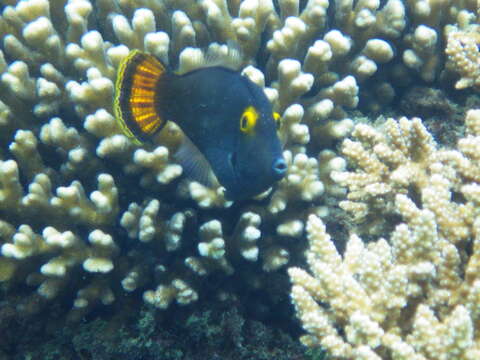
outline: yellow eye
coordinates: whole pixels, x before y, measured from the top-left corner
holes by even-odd
[[[277,112],[273,112],[273,118],[275,122],[277,130],[281,127],[281,115]]]
[[[257,111],[256,111],[254,107],[250,106],[244,110],[244,111],[240,118],[240,130],[245,133],[252,133],[255,127],[257,120],[259,116]]]

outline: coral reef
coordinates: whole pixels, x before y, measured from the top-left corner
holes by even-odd
[[[178,304],[187,306],[204,298],[220,298],[244,291],[262,291],[273,298],[288,291],[285,279],[278,281],[287,267],[301,263],[307,218],[335,219],[339,198],[343,209],[356,212],[358,233],[376,234],[388,231],[391,218],[398,217],[398,195],[408,196],[418,203],[426,182],[436,174],[449,182],[442,194],[451,190],[467,197],[454,175],[469,179],[474,152],[459,147],[460,154],[439,147],[419,120],[387,121],[388,134],[358,123],[366,111],[380,112],[396,104],[395,98],[420,80],[434,88],[439,78],[455,78],[457,89],[477,86],[478,3],[472,0],[452,1],[407,1],[249,0],[141,0],[9,0],[0,9],[0,291],[19,313],[31,314],[56,304],[68,305],[70,319],[77,320],[96,309],[118,306],[132,296],[162,310]],[[286,177],[267,192],[245,202],[233,203],[224,197],[222,187],[208,187],[187,178],[173,158],[185,136],[172,122],[166,126],[152,143],[139,147],[124,136],[112,113],[112,99],[118,65],[133,48],[155,55],[170,68],[181,74],[214,63],[237,69],[262,88],[281,117],[278,130],[289,169]],[[336,145],[352,133],[356,140],[344,142],[344,158],[337,155]],[[454,231],[464,231],[460,245],[468,238],[469,222]],[[356,174],[346,170],[347,161],[364,170]],[[445,221],[456,218],[438,214],[433,203],[430,211]],[[442,163],[443,169],[431,168],[430,163]],[[417,171],[423,176],[416,178],[408,172]]]
[[[310,215],[307,226],[310,247],[306,254],[311,274],[299,268],[290,267],[289,272],[293,284],[292,298],[299,316],[308,335],[302,337],[303,343],[309,346],[321,345],[336,358],[354,359],[473,359],[480,356],[478,294],[479,225],[480,178],[478,148],[480,144],[480,110],[469,110],[465,117],[466,135],[458,140],[457,149],[437,148],[419,119],[387,120],[383,132],[364,125],[357,125],[354,133],[359,134],[371,144],[371,151],[359,148],[354,156],[357,171],[336,174],[337,179],[348,184],[350,195],[361,202],[362,214],[372,211],[395,211],[402,219],[388,238],[365,243],[353,232],[349,238],[344,255],[339,254],[322,221],[314,215]],[[344,147],[353,150],[354,142],[345,139]],[[402,136],[392,136],[392,129],[402,130]],[[353,209],[352,203],[348,200],[347,209]],[[347,156],[352,156],[353,151],[346,151]]]
[[[315,23],[313,14],[326,4],[313,2],[297,17],[281,18],[271,2],[242,2],[236,5],[213,1],[175,3],[166,1],[139,6],[128,2],[105,1],[96,4],[83,0],[55,3],[45,0],[22,0],[4,8],[0,20],[1,58],[0,97],[3,151],[0,166],[0,206],[5,215],[1,224],[0,261],[0,279],[10,285],[27,284],[49,302],[65,294],[73,283],[72,315],[78,318],[99,304],[111,304],[126,292],[142,292],[146,302],[164,310],[173,302],[188,304],[196,301],[205,289],[203,278],[216,274],[231,276],[240,265],[252,263],[252,268],[242,280],[262,288],[263,272],[277,271],[289,262],[292,238],[302,237],[305,218],[311,213],[328,213],[320,198],[330,188],[322,182],[332,170],[343,170],[344,165],[332,156],[321,162],[305,153],[310,139],[308,126],[303,122],[306,104],[296,103],[312,87],[314,76],[303,71],[298,60],[286,58],[276,50],[282,25],[302,22]],[[182,168],[171,159],[184,135],[173,123],[168,125],[153,143],[139,148],[122,134],[112,115],[112,98],[117,65],[134,48],[150,52],[181,73],[204,66],[212,61],[237,68],[264,88],[267,71],[261,71],[255,61],[256,55],[269,51],[276,54],[266,66],[278,80],[265,89],[275,108],[284,114],[280,134],[286,145],[285,156],[290,165],[287,177],[274,189],[252,201],[237,205],[225,199],[221,188],[209,188],[182,176]],[[352,106],[357,102],[355,79],[331,89],[327,106],[333,109],[336,102]],[[330,138],[341,138],[351,129],[351,120],[330,126]],[[276,39],[264,44],[260,35],[264,30]],[[298,45],[291,43],[284,50]],[[277,233],[281,240],[272,240]],[[215,209],[226,209],[222,214]]]

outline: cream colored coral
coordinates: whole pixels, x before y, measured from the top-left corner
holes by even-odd
[[[305,71],[314,75],[318,81],[321,76],[328,71],[328,66],[331,62],[334,57],[331,44],[324,40],[317,40],[313,45],[309,47],[306,55],[304,61],[304,67]]]
[[[8,242],[2,245],[1,250],[3,256],[11,258],[19,259],[23,259],[34,255],[40,253],[44,250],[43,244],[43,240],[40,235],[36,234],[29,225],[21,225],[16,233],[12,237],[12,242],[10,243]]]
[[[74,181],[69,187],[57,187],[56,196],[51,199],[51,203],[53,207],[66,212],[69,216],[74,217],[77,221],[95,224],[100,224],[108,222],[117,215],[118,209],[117,198],[118,192],[113,179],[109,174],[100,174],[98,177],[98,190],[92,192],[88,200],[84,190],[80,182]]]
[[[276,230],[278,235],[283,236],[295,237],[299,237],[303,234],[304,226],[303,222],[297,219],[293,220],[289,220],[278,225]]]
[[[199,233],[200,241],[197,247],[199,255],[203,258],[209,260],[210,266],[218,267],[222,269],[227,273],[232,273],[233,269],[226,258],[226,246],[222,229],[222,224],[217,220],[212,220],[201,225],[199,229]]]
[[[297,268],[289,268],[289,274],[293,283],[292,300],[308,334],[301,339],[306,346],[322,346],[335,357],[347,359],[362,359],[365,352],[370,353],[369,358],[434,359],[456,356],[460,359],[471,359],[470,354],[478,353],[480,344],[474,339],[473,318],[462,305],[448,305],[448,297],[438,296],[450,284],[441,281],[441,273],[435,272],[434,267],[456,269],[459,263],[451,264],[434,253],[448,246],[442,238],[432,234],[432,229],[425,229],[421,217],[399,226],[392,235],[392,245],[381,239],[366,245],[355,235],[350,237],[345,253],[342,258],[338,253],[323,224],[317,217],[311,214],[307,225],[310,247],[306,254],[312,275]],[[406,261],[396,257],[396,251],[408,251],[423,243],[424,236],[434,241],[421,248]],[[429,306],[446,316],[445,325],[438,322]],[[425,304],[416,305],[416,300],[419,296],[424,298]],[[422,283],[426,280],[434,284],[423,289]],[[411,320],[404,315],[409,308],[411,312]],[[413,320],[413,329],[403,326]],[[341,333],[336,328],[341,324],[345,331]],[[329,305],[330,309],[325,308],[320,303]],[[444,337],[443,342],[434,340]],[[430,212],[430,221],[435,222]]]
[[[169,160],[169,150],[163,146],[158,146],[151,152],[141,149],[136,150],[134,154],[134,163],[140,166],[153,170],[156,181],[161,184],[168,184],[182,174],[182,167],[177,164],[172,164]],[[148,184],[147,180],[143,179],[144,184]]]
[[[352,62],[350,66],[353,74],[361,81],[373,75],[377,71],[378,67],[377,63],[380,64],[389,62],[394,56],[393,50],[390,44],[383,40],[374,38],[367,41],[361,55],[358,55]]]
[[[18,201],[19,201],[22,194],[22,189],[19,178],[18,167],[17,163],[13,160],[7,160],[5,161],[0,161],[0,206],[3,208],[7,208],[11,206],[15,206]]]
[[[430,82],[434,80],[435,78],[438,65],[438,59],[435,55],[436,49],[436,45],[438,41],[438,35],[436,30],[425,25],[421,25],[416,28],[414,32],[406,37],[406,42],[411,44],[411,48],[406,50],[403,54],[403,61],[406,66],[417,70],[423,79]]]
[[[9,149],[15,157],[26,174],[30,178],[32,177],[37,173],[41,172],[45,167],[42,159],[38,150],[38,141],[34,133],[28,130],[16,130],[14,141],[9,145]]]
[[[142,267],[136,267],[131,270],[128,273],[121,282],[122,287],[125,291],[129,292],[133,292],[134,291],[144,282],[142,278],[143,272],[141,268]]]
[[[345,172],[345,163],[331,150],[333,142],[348,135],[353,124],[344,111],[357,108],[361,95],[369,107],[378,110],[394,98],[399,73],[403,67],[393,49],[412,49],[424,64],[440,58],[441,26],[454,17],[461,28],[474,20],[461,6],[472,8],[472,2],[457,4],[422,1],[407,14],[402,0],[389,0],[384,4],[374,0],[328,2],[324,0],[265,0],[138,1],[24,0],[7,2],[0,16],[0,87],[0,123],[4,153],[0,166],[0,207],[12,224],[4,225],[1,245],[7,255],[0,257],[0,279],[33,286],[45,298],[52,299],[73,284],[75,314],[84,314],[97,303],[110,304],[122,288],[128,292],[151,284],[153,262],[162,288],[148,298],[163,308],[176,298],[181,304],[195,301],[210,273],[218,271],[227,277],[236,268],[238,259],[259,262],[264,271],[277,271],[295,256],[291,243],[303,238],[306,216],[313,213],[323,217],[331,213],[332,196],[343,196],[345,190],[330,180],[331,171]],[[257,198],[232,206],[220,186],[209,187],[187,180],[176,182],[181,170],[171,159],[182,137],[171,125],[139,150],[121,132],[113,116],[112,103],[117,67],[134,47],[154,55],[171,70],[180,73],[220,63],[239,71],[263,88],[275,111],[282,114],[281,134],[290,168],[287,178]],[[422,199],[437,219],[439,235],[457,236],[459,245],[468,237],[472,205],[461,207],[444,205],[460,193],[472,203],[478,198],[476,171],[477,136],[472,131],[455,153],[444,152],[441,162],[431,169],[436,175]],[[356,314],[348,335],[358,340],[378,333],[373,323],[362,314]],[[239,275],[250,283],[261,287],[260,274],[248,270]],[[445,247],[445,258],[455,263],[453,247]],[[447,266],[438,270],[449,275],[450,285],[456,281]],[[372,325],[364,336],[360,325],[364,322]],[[419,267],[418,274],[428,274],[429,267]],[[371,355],[365,347],[359,347],[358,354]],[[213,224],[220,224],[219,231],[207,231]],[[476,297],[473,282],[467,296]],[[445,207],[444,218],[433,209]],[[134,241],[124,239],[126,232]],[[436,294],[443,299],[448,292]],[[362,83],[368,79],[375,85]]]
[[[157,228],[155,225],[156,219],[158,215],[158,211],[160,210],[160,202],[155,199],[154,200],[150,200],[143,210],[138,223],[139,232],[138,233],[138,239],[143,242],[147,242],[152,241],[157,232]]]
[[[144,301],[158,308],[162,309],[166,309],[173,300],[176,300],[178,304],[182,305],[186,305],[196,301],[198,299],[198,295],[196,291],[191,288],[185,281],[178,279],[173,279],[169,285],[159,285],[155,291],[151,290],[147,291],[143,294]]]
[[[164,226],[163,222],[158,217],[160,206],[160,202],[156,199],[149,200],[142,209],[137,203],[131,203],[127,211],[121,217],[120,223],[128,232],[129,238],[138,238],[139,241],[144,242],[150,242],[156,237],[161,237],[161,230]]]
[[[449,60],[451,69],[459,74],[461,78],[456,82],[455,87],[458,89],[464,89],[470,87],[478,87],[480,84],[480,53],[478,46],[480,43],[480,36],[477,31],[473,30],[469,31],[462,31],[455,28],[454,29],[450,29],[447,35],[447,44],[445,51]]]
[[[40,138],[43,143],[51,146],[55,145],[67,151],[79,145],[79,136],[78,132],[75,128],[71,127],[67,128],[61,118],[55,117],[50,120],[49,123],[42,126],[40,134]]]
[[[193,25],[191,20],[185,12],[178,10],[173,13],[172,18],[172,41],[165,41],[165,49],[167,52],[160,58],[168,61],[168,46],[171,42],[173,48],[172,49],[173,54],[179,55],[185,48],[194,47],[196,43],[196,32]],[[167,40],[169,35],[165,33]]]
[[[292,59],[285,59],[280,62],[278,66],[279,79],[278,84],[278,90],[280,95],[278,100],[279,104],[278,107],[280,111],[283,111],[288,105],[297,101],[299,97],[310,90],[313,84],[314,79],[312,75],[302,71],[300,62]]]
[[[184,230],[188,217],[192,215],[190,211],[186,211],[184,212],[178,212],[172,215],[170,219],[167,224],[167,230],[165,234],[165,242],[167,251],[173,251],[179,248],[181,244],[182,234]]]
[[[351,234],[344,254],[340,255],[320,219],[311,214],[306,225],[310,248],[306,253],[311,275],[297,267],[288,270],[293,283],[292,298],[307,333],[301,340],[308,346],[323,346],[336,358],[361,359],[368,353],[369,358],[416,359],[474,359],[480,351],[476,326],[479,320],[478,295],[478,231],[480,215],[477,209],[480,200],[478,180],[467,168],[475,172],[479,161],[478,153],[472,150],[476,147],[480,120],[479,110],[470,110],[466,116],[468,135],[459,140],[457,150],[438,149],[431,136],[418,120],[385,123],[389,141],[384,134],[369,126],[357,126],[354,134],[368,144],[368,151],[360,143],[357,149],[351,141],[347,141],[348,154],[356,159],[355,166],[362,170],[342,178],[338,172],[336,178],[356,180],[349,184],[350,193],[360,195],[368,186],[369,176],[376,173],[390,179],[386,185],[389,192],[393,197],[391,204],[402,219],[387,238],[365,243],[355,234]],[[387,167],[406,155],[411,154],[404,161],[411,171]],[[416,198],[412,200],[412,192],[405,192],[403,185],[412,183],[415,178]],[[412,164],[407,163],[429,158],[432,162]],[[397,172],[410,176],[413,170],[415,177],[393,176]],[[403,136],[394,136],[399,128],[404,130]],[[468,250],[469,244],[473,245],[473,251]],[[366,204],[368,210],[372,210],[371,204]],[[397,181],[403,178],[409,181]]]
[[[76,129],[72,127],[66,127],[62,119],[55,117],[50,120],[50,122],[42,126],[40,133],[40,139],[42,143],[51,146],[56,146],[59,152],[67,161],[62,165],[61,169],[62,173],[67,174],[75,173],[85,166],[88,164],[86,163],[93,164],[95,160],[91,158],[90,155],[83,145],[83,140]]]
[[[6,85],[15,95],[23,99],[30,100],[35,100],[35,81],[30,77],[27,64],[20,61],[16,61],[9,66],[6,72],[2,73],[1,79],[2,83]]]
[[[89,66],[86,71],[87,80],[80,83],[76,81],[71,80],[66,83],[65,88],[71,100],[76,104],[75,109],[78,114],[82,117],[84,117],[96,110],[102,108],[107,104],[111,107],[110,105],[114,90],[114,85],[112,80],[113,74],[109,77],[104,75],[105,74],[91,64],[87,65]]]
[[[274,55],[270,65],[273,65],[275,62],[287,57],[298,59],[303,55],[310,42],[320,30],[324,29],[327,19],[327,15],[328,1],[322,0],[312,0],[307,2],[301,12],[298,1],[285,1],[280,4],[280,19],[275,18],[277,13],[273,12],[275,19],[275,30],[267,44],[267,49]],[[277,24],[278,20],[281,20],[281,24]]]
[[[261,232],[260,228],[261,222],[261,217],[257,214],[249,211],[243,213],[240,218],[235,228],[232,240],[238,242],[238,246],[241,254],[246,260],[251,261],[256,261],[258,258],[259,250],[257,242],[261,237]]]
[[[120,220],[120,225],[127,231],[129,238],[135,238],[138,236],[139,228],[138,223],[142,212],[142,208],[136,203],[130,203],[127,210],[123,213]]]
[[[267,43],[267,47],[270,52],[281,58],[285,58],[290,53],[294,53],[298,52],[297,47],[299,44],[298,40],[303,36],[307,29],[306,25],[300,18],[291,16],[285,19],[284,27],[276,31],[273,35],[271,40]]]
[[[239,6],[238,17],[232,20],[232,26],[235,32],[237,40],[244,54],[249,57],[253,56],[259,48],[261,44],[261,37],[269,19],[272,17],[272,13],[274,13],[273,2],[269,0],[251,0],[247,1],[242,1]]]
[[[355,108],[358,104],[359,99],[358,96],[359,88],[357,84],[356,79],[352,76],[348,76],[336,82],[331,86],[322,90],[319,94],[321,98],[326,98],[330,99],[338,106],[344,106],[350,108]]]
[[[319,179],[319,172],[318,163],[315,158],[310,158],[304,154],[298,154],[294,156],[290,151],[285,151],[284,157],[288,165],[288,171],[286,177],[278,183],[278,188],[274,193],[268,206],[269,211],[274,214],[281,212],[286,208],[289,201],[311,201],[319,197],[324,191],[323,183]]]
[[[191,212],[187,211],[174,213],[170,219],[164,218],[161,209],[161,203],[156,199],[147,200],[141,207],[136,203],[131,203],[126,211],[122,215],[120,219],[120,225],[127,231],[130,238],[135,239],[145,243],[153,242],[157,243],[158,240],[163,240],[166,251],[175,251],[181,246],[183,231],[188,217],[191,216]]]
[[[332,179],[349,189],[346,200],[341,201],[340,206],[352,215],[358,223],[368,218],[369,233],[381,231],[383,220],[373,215],[378,212],[393,214],[394,194],[406,194],[409,189],[421,193],[426,207],[438,215],[440,222],[446,224],[445,228],[455,232],[459,238],[465,238],[465,224],[473,220],[465,218],[468,209],[461,208],[457,209],[450,208],[451,190],[460,191],[465,181],[480,181],[480,170],[478,166],[478,122],[480,117],[477,110],[471,110],[465,115],[469,135],[458,142],[458,150],[440,149],[418,118],[410,120],[403,118],[396,122],[392,119],[387,120],[381,132],[367,125],[360,124],[356,126],[353,134],[359,141],[346,140],[343,145],[343,152],[356,168],[356,171],[332,172]]]
[[[97,31],[93,30],[83,34],[80,40],[80,44],[72,43],[65,48],[66,54],[72,61],[75,67],[80,71],[95,71],[105,75],[106,78],[113,79],[115,75],[115,70],[109,60],[106,47],[102,35]]]
[[[132,150],[132,142],[124,135],[119,134],[111,136],[102,139],[96,149],[96,155],[101,158],[116,157],[129,157],[131,148]]]
[[[304,111],[303,107],[299,104],[293,104],[288,107],[284,112],[282,118],[278,121],[280,121],[279,133],[285,143],[296,145],[306,145],[310,140],[310,135],[308,125],[301,123],[304,116]]]
[[[393,193],[406,193],[409,186],[413,186],[417,191],[427,183],[431,166],[438,161],[437,147],[436,143],[418,118],[410,120],[402,117],[398,122],[389,118],[384,125],[384,132],[365,124],[356,125],[352,134],[358,141],[345,140],[342,146],[343,155],[357,168],[352,172],[332,172],[332,179],[341,185],[349,188],[347,199],[341,202],[340,206],[352,215],[356,221],[362,221],[370,214],[381,212],[385,214],[393,213]]]
[[[135,11],[130,24],[126,17],[122,15],[115,15],[112,20],[113,30],[120,42],[131,48],[136,48],[142,50],[144,50],[145,45],[144,40],[149,33],[154,33],[156,28],[155,18],[153,13],[150,9],[144,8],[140,8]]]
[[[65,277],[70,269],[76,265],[81,261],[83,256],[82,245],[78,237],[70,231],[60,232],[56,229],[52,227],[48,227],[43,230],[42,235],[45,242],[44,247],[54,254],[55,250],[60,251],[60,255],[52,257],[49,261],[41,266],[40,271],[44,276]],[[40,291],[44,291],[41,288]]]
[[[89,234],[88,239],[91,245],[87,251],[87,258],[83,263],[83,267],[87,272],[96,273],[109,273],[114,267],[112,259],[117,254],[119,250],[110,234],[107,234],[98,229],[93,231]]]
[[[110,136],[115,134],[117,130],[115,120],[112,114],[104,109],[99,109],[94,113],[86,116],[84,124],[84,128],[89,132],[93,134],[98,137],[105,137]]]
[[[232,201],[225,199],[225,190],[223,187],[219,186],[212,188],[205,186],[200,183],[194,181],[190,181],[188,185],[188,190],[192,199],[196,201],[199,207],[204,208],[210,208],[215,207],[224,208],[232,206]]]
[[[203,241],[198,244],[198,251],[201,256],[207,257],[218,260],[224,258],[225,254],[225,243],[223,237],[222,230],[220,221],[213,220],[202,225],[199,230],[201,240]]]

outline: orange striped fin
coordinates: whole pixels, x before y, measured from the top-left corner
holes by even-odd
[[[154,57],[136,50],[132,50],[129,54],[121,63],[118,70],[115,88],[114,109],[115,117],[123,132],[137,144],[141,144],[140,139],[145,139],[157,132],[165,125],[166,121],[161,115],[160,104],[158,103],[159,81],[166,72],[165,67]]]

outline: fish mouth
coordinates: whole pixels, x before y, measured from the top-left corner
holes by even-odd
[[[230,186],[226,188],[225,195],[229,200],[237,201],[241,201],[249,199],[254,197],[269,189],[273,184],[263,184],[252,189],[252,184],[256,183],[255,182],[255,176],[247,177],[241,173],[239,173],[236,167],[236,161],[234,154],[229,154],[227,158],[228,162],[228,166],[230,171]]]

